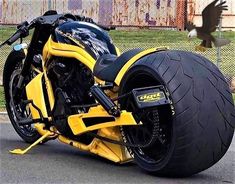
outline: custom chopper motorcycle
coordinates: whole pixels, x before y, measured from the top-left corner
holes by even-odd
[[[24,154],[37,144],[56,139],[72,146],[98,155],[116,163],[122,163],[134,160],[143,170],[157,175],[178,177],[189,176],[204,170],[210,167],[223,157],[230,145],[234,132],[235,116],[233,99],[226,81],[222,74],[215,65],[202,56],[189,52],[173,50],[167,48],[135,49],[122,53],[115,47],[107,32],[110,28],[95,24],[92,19],[70,14],[58,14],[54,11],[48,11],[42,16],[36,18],[30,23],[24,22],[17,26],[17,31],[0,46],[6,44],[10,45],[20,38],[21,43],[16,45],[8,57],[4,66],[3,81],[6,103],[6,108],[13,127],[22,139],[31,144],[26,150],[17,149],[10,152],[17,154]],[[30,29],[34,29],[31,41],[29,45],[22,43],[22,38],[28,37]]]

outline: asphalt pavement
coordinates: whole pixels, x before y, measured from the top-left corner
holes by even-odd
[[[150,175],[144,172],[133,163],[124,164],[124,165],[115,164],[91,154],[79,151],[79,150],[67,145],[65,145],[57,141],[51,141],[43,145],[38,146],[32,150],[27,154],[22,156],[9,154],[9,150],[17,148],[25,148],[29,144],[24,143],[21,139],[15,132],[12,126],[8,123],[0,123],[0,184],[7,184],[20,183],[24,184],[31,183],[29,184],[48,183],[55,184],[75,183],[79,184],[86,183],[100,183],[104,184],[129,183],[141,184],[146,183],[163,184],[179,184],[183,183],[196,184],[213,184],[217,183],[221,184],[235,183],[235,137],[229,150],[223,158],[214,166],[198,174],[188,178],[163,178]]]

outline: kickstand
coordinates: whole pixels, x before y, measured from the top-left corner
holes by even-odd
[[[23,150],[19,149],[11,150],[10,153],[14,154],[18,154],[22,155],[26,153],[35,146],[37,145],[52,134],[51,132],[48,132],[45,134],[32,144],[27,148]]]

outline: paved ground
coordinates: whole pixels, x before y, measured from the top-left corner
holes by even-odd
[[[235,183],[235,163],[234,159],[235,155],[235,139],[226,155],[216,165],[205,171],[190,178],[178,179],[161,178],[148,175],[140,170],[135,164],[131,163],[124,165],[117,165],[110,162],[89,154],[81,152],[74,148],[60,143],[56,141],[47,143],[44,145],[38,146],[29,153],[23,156],[13,155],[9,154],[8,150],[16,148],[21,148],[27,146],[16,134],[10,124],[0,123],[0,146],[1,150],[0,157],[0,184],[11,183],[45,183],[103,183],[150,183],[161,184],[159,183],[174,184],[188,183],[193,184],[202,184],[206,183],[210,184],[219,183]]]

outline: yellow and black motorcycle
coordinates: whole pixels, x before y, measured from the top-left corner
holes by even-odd
[[[22,139],[32,145],[23,150],[17,149],[10,152],[17,154],[24,154],[37,144],[56,139],[71,146],[93,153],[117,163],[123,163],[133,160],[144,170],[158,175],[171,176],[187,176],[197,173],[210,167],[222,158],[231,143],[234,131],[235,120],[234,103],[227,83],[224,77],[215,65],[202,56],[190,52],[171,50],[167,48],[135,49],[122,53],[114,46],[111,39],[107,33],[108,28],[95,24],[92,19],[70,14],[58,14],[54,11],[48,11],[42,16],[36,18],[30,23],[24,22],[17,26],[17,32],[3,43],[10,45],[21,38],[21,44],[16,45],[8,57],[4,67],[3,80],[7,111],[13,127]],[[22,42],[22,38],[28,37],[30,29],[34,29],[31,41],[29,45]]]

